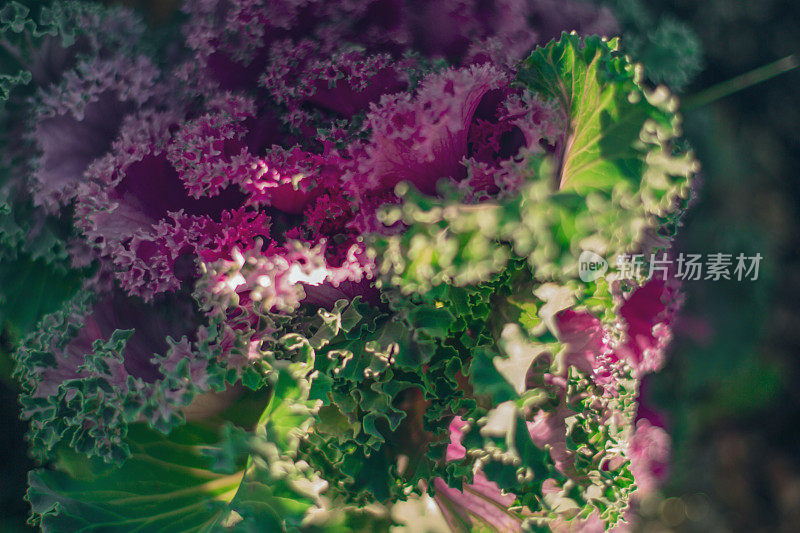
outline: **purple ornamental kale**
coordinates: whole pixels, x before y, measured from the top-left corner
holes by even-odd
[[[290,374],[300,392],[286,412],[320,418],[302,445],[279,460],[341,476],[330,483],[331,501],[367,502],[365,477],[376,477],[376,502],[430,487],[447,523],[519,530],[531,520],[551,520],[554,530],[603,528],[618,521],[635,482],[648,491],[664,478],[670,450],[666,433],[642,417],[630,432],[639,379],[662,366],[680,296],[671,282],[642,283],[624,295],[619,285],[596,283],[577,305],[574,281],[561,278],[562,257],[580,246],[630,237],[629,247],[644,246],[652,222],[679,211],[684,187],[659,165],[670,157],[659,152],[675,126],[669,104],[642,90],[634,70],[608,41],[564,34],[557,46],[597,52],[612,91],[604,103],[617,103],[616,82],[627,92],[620,105],[649,106],[634,118],[653,116],[620,151],[632,160],[599,162],[620,173],[656,162],[641,186],[569,183],[564,177],[578,119],[554,61],[552,85],[564,89],[555,97],[524,78],[530,50],[563,31],[609,34],[617,27],[608,12],[579,2],[446,0],[441,2],[390,0],[189,0],[183,4],[185,51],[161,66],[120,46],[120,53],[82,56],[35,99],[31,140],[38,148],[29,193],[45,211],[72,215],[81,237],[71,244],[73,264],[97,269],[65,310],[50,317],[17,355],[34,448],[43,459],[64,442],[81,452],[118,462],[126,458],[128,426],[143,421],[165,433],[184,421],[198,396],[244,382],[259,388],[269,381],[275,404],[284,400],[277,380]],[[531,446],[530,456],[546,466],[531,490],[532,465],[507,473],[528,457],[512,457],[516,444]],[[588,493],[583,510],[560,507],[572,485]],[[520,328],[558,349],[533,353]],[[406,480],[398,465],[410,457],[421,467]],[[608,90],[579,79],[571,90]],[[573,177],[598,162],[572,162]],[[408,426],[415,435],[386,442]],[[384,471],[398,477],[379,487]],[[255,370],[271,365],[270,371],[254,380]]]

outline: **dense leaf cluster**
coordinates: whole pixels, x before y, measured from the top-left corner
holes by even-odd
[[[28,93],[12,92],[4,113],[31,126],[28,136],[3,135],[5,162],[0,201],[1,263],[53,282],[36,312],[5,316],[18,295],[3,286],[0,313],[23,339],[14,357],[33,456],[51,466],[30,473],[32,521],[48,531],[220,531],[373,531],[399,526],[422,530],[562,530],[622,525],[637,485],[653,485],[655,454],[636,443],[664,441],[662,430],[636,424],[639,379],[661,365],[680,297],[674,283],[609,275],[586,283],[578,276],[578,257],[586,250],[603,257],[666,251],[688,203],[698,163],[682,145],[677,103],[666,88],[646,86],[641,67],[620,51],[618,40],[580,34],[612,32],[609,12],[575,2],[568,34],[559,18],[548,19],[536,1],[426,2],[348,2],[186,1],[183,44],[158,61],[146,56],[145,31],[129,12],[73,2],[31,16],[16,2],[0,11],[0,28],[24,72],[3,78],[5,97],[13,84],[35,81]],[[445,31],[434,33],[429,17],[449,21]]]

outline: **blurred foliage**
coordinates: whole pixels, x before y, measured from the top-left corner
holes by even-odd
[[[624,50],[644,65],[646,76],[653,82],[667,84],[674,92],[681,92],[696,76],[702,68],[702,48],[698,34],[702,28],[693,29],[684,22],[653,7],[655,3],[643,0],[599,0],[600,4],[610,7],[619,22],[623,36]]]
[[[690,282],[686,284],[687,298],[683,322],[678,326],[670,363],[662,373],[654,376],[647,387],[651,402],[666,412],[675,447],[672,484],[665,490],[666,500],[646,502],[641,511],[651,517],[640,528],[646,531],[800,531],[800,455],[797,450],[800,401],[795,383],[800,375],[800,315],[795,307],[800,298],[800,182],[795,174],[800,162],[800,143],[796,131],[800,116],[796,93],[800,72],[794,71],[685,114],[685,131],[704,166],[701,194],[679,235],[678,251],[697,253],[723,252],[763,255],[762,269],[758,282]],[[677,19],[689,24],[703,43],[705,70],[684,92],[690,96],[731,78],[800,51],[800,4],[781,1],[655,0],[647,6],[663,20]]]

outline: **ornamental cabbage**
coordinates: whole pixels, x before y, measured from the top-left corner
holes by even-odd
[[[654,490],[668,473],[669,438],[663,429],[637,414],[641,378],[662,367],[682,293],[675,280],[624,279],[615,272],[587,283],[578,276],[578,257],[586,250],[604,257],[666,251],[690,199],[697,162],[682,140],[676,100],[665,87],[649,87],[639,66],[619,49],[616,22],[609,11],[575,1],[514,0],[421,2],[413,0],[186,0],[178,30],[159,45],[131,12],[73,2],[40,14],[40,25],[16,2],[6,32],[35,35],[17,50],[34,81],[24,98],[12,94],[4,112],[28,123],[28,135],[4,134],[9,177],[3,188],[3,254],[35,258],[79,281],[21,342],[14,359],[32,454],[46,466],[29,474],[32,523],[47,531],[386,531],[403,526],[411,531],[564,531],[624,528],[637,495]],[[29,245],[50,226],[45,252]]]

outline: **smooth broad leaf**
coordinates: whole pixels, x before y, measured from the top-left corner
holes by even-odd
[[[130,427],[129,439],[132,455],[121,467],[107,465],[98,459],[90,460],[73,453],[63,454],[58,465],[63,471],[38,470],[30,473],[28,497],[34,514],[43,531],[62,532],[202,532],[218,530],[229,514],[228,505],[238,490],[243,476],[242,470],[228,475],[211,471],[208,451],[219,447],[218,426],[192,423],[176,428],[168,437],[139,423]]]
[[[591,188],[604,189],[614,185],[625,173],[632,177],[640,171],[644,163],[634,145],[646,118],[657,112],[656,118],[668,122],[667,114],[651,106],[643,99],[637,83],[639,77],[634,66],[617,53],[617,40],[605,41],[598,37],[590,37],[584,40],[576,34],[564,35],[557,41],[535,50],[520,71],[520,77],[526,85],[541,95],[557,101],[560,107],[567,115],[567,125],[562,147],[563,153],[559,183],[561,189],[587,190]]]
[[[609,192],[620,183],[635,189],[653,189],[644,200],[661,204],[661,194],[668,194],[670,203],[676,193],[680,194],[697,166],[690,153],[683,157],[672,157],[667,144],[680,134],[680,117],[676,114],[677,100],[665,90],[648,91],[642,87],[642,68],[620,53],[617,39],[608,40],[595,36],[584,39],[577,35],[563,33],[560,40],[536,49],[519,70],[519,79],[528,87],[547,99],[555,100],[566,115],[567,124],[561,144],[562,157],[558,177],[559,188],[584,194],[594,190]],[[667,201],[660,207],[670,207]],[[654,174],[654,166],[661,171]]]
[[[319,502],[319,493],[327,486],[308,463],[297,460],[298,448],[312,425],[312,406],[318,402],[308,399],[309,387],[304,377],[309,370],[306,363],[273,360],[273,369],[270,400],[261,413],[254,432],[225,430],[228,434],[226,441],[228,459],[225,463],[232,463],[244,451],[248,457],[243,479],[229,507],[233,512],[223,523],[234,531],[250,532],[273,531],[298,531],[309,510]]]

